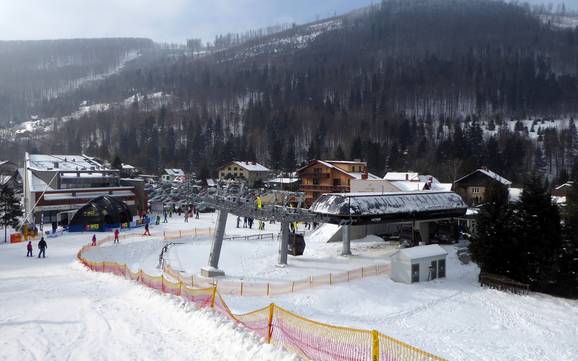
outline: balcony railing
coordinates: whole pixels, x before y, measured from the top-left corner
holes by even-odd
[[[340,193],[347,192],[351,191],[349,186],[339,185],[301,185],[300,188],[301,191],[317,192],[324,193]]]
[[[331,173],[315,172],[307,172],[305,173],[300,174],[301,179],[302,178],[312,178],[316,179],[325,178],[329,178],[331,177]]]

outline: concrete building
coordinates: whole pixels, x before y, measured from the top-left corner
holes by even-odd
[[[407,283],[414,283],[432,280],[438,278],[446,278],[446,259],[447,253],[443,248],[436,244],[401,249],[391,256],[391,278],[393,281]]]
[[[23,172],[23,178],[25,216],[31,222],[39,223],[41,219],[46,223],[58,222],[65,219],[58,219],[58,214],[70,215],[73,211],[78,209],[91,200],[99,196],[108,195],[124,202],[130,207],[133,214],[137,214],[144,202],[138,198],[138,191],[134,185],[126,186],[121,186],[120,170],[106,168],[100,160],[84,155],[43,155],[26,153]]]
[[[256,183],[265,181],[271,175],[271,170],[264,166],[256,162],[232,161],[218,169],[218,179],[223,180],[228,178],[239,179],[244,179],[249,187],[254,187]]]

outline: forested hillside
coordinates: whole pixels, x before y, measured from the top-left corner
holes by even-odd
[[[35,111],[41,112],[48,110],[42,107],[56,98],[72,91],[89,81],[101,79],[118,70],[128,61],[138,56],[139,52],[153,45],[152,41],[145,39],[74,39],[70,40],[18,41],[0,41],[0,126],[18,122]]]
[[[276,169],[291,169],[311,158],[364,158],[372,171],[380,175],[387,169],[427,171],[445,180],[484,164],[516,182],[533,169],[553,180],[573,170],[578,149],[576,129],[571,119],[578,109],[578,28],[560,28],[542,20],[530,7],[489,0],[391,0],[353,13],[301,26],[293,26],[280,32],[200,52],[150,58],[90,86],[80,87],[69,96],[50,103],[69,108],[84,99],[94,104],[116,98],[119,102],[131,95],[140,94],[130,106],[113,106],[105,112],[89,113],[79,119],[53,123],[54,139],[35,134],[0,145],[11,155],[27,149],[55,152],[85,152],[106,158],[117,156],[150,172],[173,165],[208,175],[217,165],[232,159],[256,159]],[[161,107],[149,105],[147,96],[159,92],[170,95],[171,101]]]

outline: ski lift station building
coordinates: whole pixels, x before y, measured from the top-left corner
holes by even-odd
[[[438,278],[445,278],[446,274],[446,262],[447,252],[440,246],[436,244],[401,249],[391,256],[391,280],[404,283],[414,283],[432,280]]]

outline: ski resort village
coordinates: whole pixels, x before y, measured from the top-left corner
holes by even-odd
[[[440,183],[434,175],[392,171],[380,176],[368,172],[367,164],[360,160],[313,160],[292,172],[278,174],[256,161],[233,161],[214,169],[215,179],[201,179],[180,169],[166,169],[155,175],[142,174],[136,167],[84,155],[25,154],[20,164],[2,161],[2,213],[7,239],[0,249],[2,312],[2,359],[90,359],[132,358],[129,348],[138,342],[138,359],[215,359],[424,360],[573,360],[578,354],[578,302],[535,290],[534,279],[482,271],[474,260],[483,260],[479,232],[492,232],[499,219],[488,220],[484,204],[503,193],[506,203],[519,205],[534,195],[487,168],[475,169],[450,183]],[[554,187],[550,205],[565,210],[575,186],[570,182]],[[28,339],[36,346],[27,348]]]
[[[0,361],[300,361],[578,361],[578,1],[443,0],[209,1],[103,0],[96,2],[26,0],[0,3]]]

